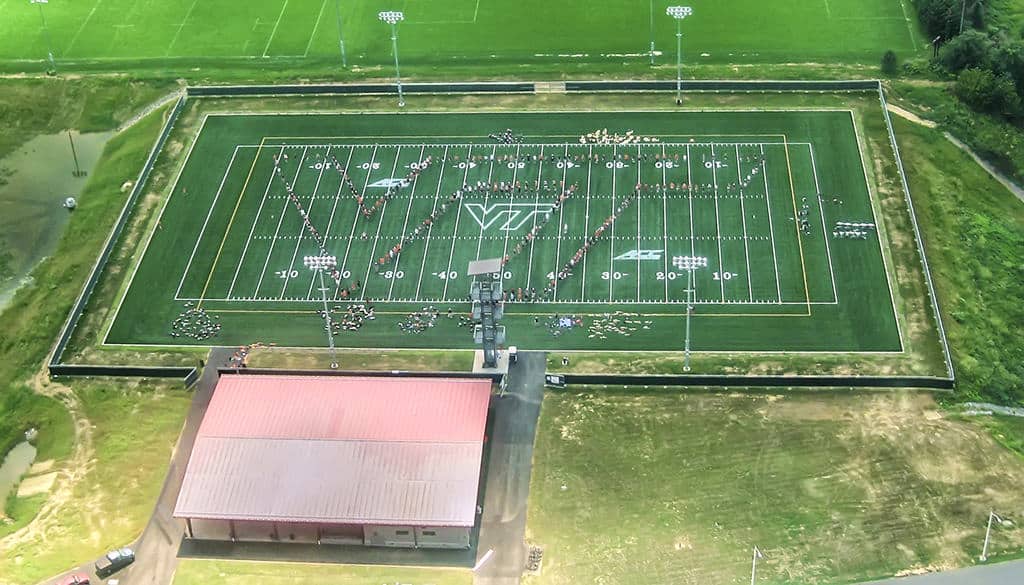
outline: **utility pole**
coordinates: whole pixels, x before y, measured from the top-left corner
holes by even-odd
[[[75,170],[72,172],[73,177],[84,177],[87,173],[81,170],[77,156],[75,145],[73,139],[72,132],[68,129],[68,136],[72,154],[75,166]]]
[[[983,562],[987,560],[987,551],[990,541],[990,536],[993,520],[997,520],[1001,525],[1004,521],[1003,518],[998,515],[994,511],[990,511],[982,553],[979,559]]]

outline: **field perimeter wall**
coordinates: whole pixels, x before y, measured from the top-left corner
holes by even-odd
[[[678,89],[687,92],[877,92],[885,118],[887,129],[907,203],[923,268],[947,372],[947,377],[869,377],[795,376],[773,377],[722,376],[643,376],[640,384],[755,386],[777,387],[806,386],[920,387],[946,389],[954,387],[955,375],[921,234],[916,217],[898,146],[887,109],[883,86],[879,80],[803,81],[735,81],[688,80],[682,81],[565,81],[565,92],[666,92]],[[112,375],[154,377],[195,378],[195,368],[142,368],[126,366],[103,366],[63,364],[63,354],[101,274],[174,124],[189,98],[315,95],[396,95],[395,86],[389,83],[372,84],[317,84],[210,86],[189,87],[175,105],[139,176],[131,193],[56,343],[49,362],[50,374],[71,376]],[[535,93],[542,86],[549,91],[551,83],[513,82],[476,82],[472,83],[409,83],[402,86],[407,94],[468,94],[481,93],[504,94]],[[596,380],[595,376],[571,375],[572,383],[627,383],[630,378],[599,376],[604,382],[584,380]]]

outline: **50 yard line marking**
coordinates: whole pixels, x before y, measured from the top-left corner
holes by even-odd
[[[515,185],[517,176],[520,150],[521,146],[517,145],[516,149],[516,153],[513,166],[514,166],[512,178],[509,193],[509,198],[508,209],[509,217],[511,217],[513,200],[515,195],[516,189]],[[502,258],[502,267],[505,266],[505,260],[508,255],[508,239],[510,230],[505,230]],[[535,223],[536,212],[534,213],[533,215]],[[503,267],[501,272],[505,272]]]
[[[410,189],[409,197],[409,201],[402,229],[399,237],[402,239],[407,232],[409,218],[413,204],[413,199],[418,182],[419,174],[413,178],[413,183]],[[400,250],[395,260],[389,287],[388,292],[388,301],[392,300],[393,296],[393,290],[397,276],[402,255],[402,250]],[[419,157],[417,161],[417,165],[422,163],[425,150],[425,146],[421,146]],[[436,207],[436,194],[434,199]]]
[[[414,298],[418,300],[420,296],[421,285],[425,269],[425,265],[428,255],[434,221],[432,221],[428,227],[419,274],[417,280],[417,284]],[[441,158],[441,166],[432,209],[432,214],[436,211],[445,169],[448,163],[448,157],[449,147],[445,145],[445,150]],[[461,206],[461,201],[456,201],[455,204]],[[444,275],[447,279],[448,274]]]

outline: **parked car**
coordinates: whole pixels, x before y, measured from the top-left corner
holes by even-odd
[[[70,575],[64,579],[61,583],[61,585],[90,585],[90,580],[87,574],[81,573],[76,573]]]
[[[104,578],[126,567],[134,562],[135,558],[134,551],[129,548],[122,548],[108,552],[95,563],[95,569],[98,577]]]

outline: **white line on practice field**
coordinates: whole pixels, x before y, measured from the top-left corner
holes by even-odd
[[[428,227],[427,232],[415,294],[415,298],[419,298],[426,260],[428,255],[434,221],[431,221]],[[441,159],[439,176],[432,208],[432,215],[436,210],[443,180],[445,167],[448,165],[448,157],[449,147],[446,146]],[[461,201],[457,201],[453,204],[461,206]],[[446,280],[449,275],[445,274]]]
[[[400,241],[407,232],[409,219],[413,205],[413,199],[418,182],[419,174],[416,174],[413,180],[413,183],[410,189],[407,209],[400,237]],[[402,250],[400,250],[396,258],[392,272],[392,276],[388,291],[388,299],[393,299],[393,289],[397,276],[402,255]],[[423,160],[423,156],[425,151],[425,147],[421,147],[418,159],[416,164],[421,164]],[[435,193],[435,206],[436,204],[436,195]]]
[[[593,146],[588,146],[587,166],[588,164],[587,175],[586,206],[585,211],[583,237],[583,244],[585,245],[589,237],[590,232],[589,230],[590,226],[589,222],[591,198],[591,180],[593,161]],[[582,274],[583,274],[580,301],[584,301],[587,278],[587,258],[589,251],[583,255]]]
[[[308,55],[323,14],[325,7],[327,3],[327,0],[323,0],[323,1],[308,42],[304,52],[302,56],[307,57]]]
[[[377,259],[376,252],[380,237],[380,233],[383,226],[385,216],[389,201],[385,200],[381,207],[379,214],[377,231],[374,238],[372,250],[367,266],[364,278],[362,282],[363,285],[360,290],[360,299],[365,301],[365,293],[370,273]],[[399,145],[396,151],[393,166],[390,175],[392,179],[395,175],[403,146]]]
[[[305,221],[301,221],[299,225],[293,254],[290,260],[288,269],[283,280],[284,280],[279,298],[283,298],[288,285],[291,280],[291,275],[295,268],[295,261],[302,243],[307,232]],[[324,172],[327,166],[326,161],[326,156],[330,153],[331,147],[328,146],[325,153],[320,161],[321,165],[316,182],[311,192],[309,202],[306,209],[307,217],[312,211],[315,204],[316,195],[323,177]]]
[[[187,21],[198,2],[198,0],[193,0],[193,1],[181,23],[177,25],[178,29],[167,48],[165,52],[165,56],[168,56],[176,43],[184,26],[186,25]]]
[[[768,185],[766,157],[764,147],[760,146],[761,160],[761,172],[763,179],[765,190],[765,201],[768,214],[772,248],[772,253],[777,289],[777,302],[782,304],[781,291],[781,286],[778,267],[773,223],[772,219],[770,190]]]
[[[666,164],[664,164],[666,160],[666,154],[665,147],[662,146],[661,158],[663,162],[662,169],[662,185],[663,223],[663,265],[664,287],[664,299],[667,303],[669,299],[669,276],[668,263],[669,249],[667,230],[667,197],[664,191],[664,185],[668,183],[667,178]]]
[[[265,276],[273,251],[278,240],[280,229],[289,201],[287,197],[284,200],[273,238],[269,249],[256,286],[254,289],[253,296],[257,296]],[[308,150],[308,147],[303,147],[303,151],[298,163],[296,173],[291,184],[293,188],[297,181],[298,177],[301,172]],[[272,172],[271,180],[274,178]]]
[[[239,260],[236,264],[236,268],[226,297],[231,298],[237,281],[238,276],[245,259],[248,248],[253,238],[254,232],[261,216],[262,211],[267,200],[268,194],[275,177],[273,170],[268,178],[266,188],[261,200],[257,213],[253,221]],[[278,152],[279,157],[284,151],[283,145]],[[240,197],[244,196],[243,192]]]
[[[724,286],[726,279],[724,273],[722,246],[722,236],[720,226],[719,199],[718,194],[717,169],[717,161],[715,157],[714,143],[711,146],[711,168],[713,176],[713,187],[716,221],[716,236],[718,248],[719,272],[719,279],[721,291],[721,298],[723,302],[725,301]]]
[[[353,219],[346,249],[340,268],[343,273],[347,270],[352,274],[352,270],[347,268],[347,264],[349,257],[357,225],[360,219],[360,215],[362,210],[362,205],[357,204],[353,215]],[[365,198],[365,193],[377,154],[378,150],[378,146],[374,145],[368,165],[366,176],[361,194]],[[336,300],[340,291],[340,285],[336,290],[334,298]],[[348,177],[348,163],[344,171]],[[361,284],[365,285],[365,282]]]
[[[538,165],[538,174],[536,183],[534,185],[535,189],[535,208],[539,206],[540,184],[542,179],[542,175],[544,163],[544,147],[542,144],[540,154],[540,161]],[[530,241],[530,246],[529,261],[526,282],[528,286],[532,283],[532,273],[534,254],[537,236],[534,236]],[[531,230],[536,227],[537,221],[537,215],[535,212],[532,217],[532,226]]]
[[[285,0],[282,6],[281,10],[273,28],[262,55],[263,57],[267,57],[268,50],[273,40],[280,23],[280,22],[287,7],[289,0]]]
[[[215,207],[234,162],[238,150],[236,147],[226,168],[220,184],[213,200],[211,204],[196,242],[187,264],[175,295],[175,297],[179,297],[184,282],[187,277],[198,247],[201,241],[213,211]]]
[[[822,223],[822,236],[825,243],[827,254],[834,299],[838,301],[838,292],[836,287],[829,240],[827,236],[828,229],[824,215],[823,208],[824,198],[820,188],[815,159],[814,150],[812,145],[808,145],[812,168],[812,172],[814,179],[817,202]]]
[[[73,36],[68,46],[63,52],[64,56],[68,55],[76,43],[79,37],[87,25],[102,2],[102,0],[97,0],[96,2]]]
[[[339,186],[335,196],[330,217],[327,228],[324,234],[324,246],[326,247],[330,237],[330,232],[332,228],[336,214],[338,204],[341,199],[341,193],[345,186],[345,181],[341,178],[340,173],[335,173],[339,175]],[[307,293],[307,298],[312,298],[312,291],[317,279],[316,271],[311,271],[310,284]],[[346,170],[350,163],[355,149],[354,147],[349,147],[350,153],[345,164]],[[328,163],[324,161],[325,168]]]
[[[461,215],[461,211],[463,206],[461,197],[456,202],[457,207],[455,225],[453,231],[452,245],[449,253],[446,274],[442,296],[442,300],[447,300],[447,293],[448,285],[451,279],[447,276],[451,274],[451,269],[457,240],[458,228]],[[462,184],[458,189],[467,184],[469,169],[471,168],[472,154],[472,145],[469,145],[466,156],[466,160],[465,171]],[[463,198],[466,194],[463,192]]]
[[[747,272],[746,277],[748,284],[748,300],[753,301],[752,288],[752,276],[750,264],[750,257],[744,198],[745,198],[745,189],[743,185],[743,179],[741,171],[741,157],[738,144],[734,147],[736,148],[737,184],[740,195],[740,199],[742,222],[743,227],[746,268]]]

